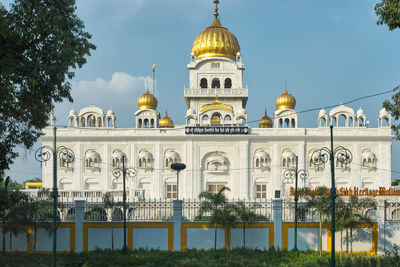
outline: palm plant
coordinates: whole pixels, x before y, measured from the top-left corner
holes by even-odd
[[[343,249],[343,232],[346,228],[346,226],[348,223],[347,221],[351,213],[346,204],[341,197],[337,197],[335,203],[335,225],[336,231],[340,231],[340,261],[342,261]]]
[[[199,212],[199,217],[201,218],[206,214],[210,214],[210,218],[211,222],[215,226],[214,233],[214,251],[216,251],[217,241],[217,228],[218,224],[225,223],[226,214],[230,214],[228,209],[225,207],[227,203],[227,200],[224,194],[225,191],[230,191],[230,188],[223,186],[217,193],[206,191],[200,193],[198,197],[202,200],[201,205]]]
[[[240,201],[234,205],[233,208],[238,217],[238,218],[242,224],[243,234],[243,248],[247,247],[246,246],[246,237],[245,239],[246,231],[246,227],[248,223],[251,223],[263,221],[267,221],[269,217],[259,214],[258,214],[253,210],[258,207],[260,206],[254,203],[251,207],[247,207],[245,203],[242,201]]]
[[[352,256],[353,248],[353,229],[357,226],[363,223],[370,225],[372,225],[373,219],[364,211],[369,210],[377,210],[377,204],[375,200],[370,197],[359,198],[357,195],[351,195],[348,200],[347,205],[347,210],[348,210],[345,223],[345,228],[349,229],[350,237],[350,253]]]
[[[302,194],[306,199],[307,203],[305,209],[311,211],[316,212],[318,217],[319,223],[319,245],[320,257],[322,257],[322,227],[323,219],[329,217],[331,199],[328,193],[328,188],[324,186],[321,186],[311,191],[310,190],[306,191]]]
[[[116,204],[111,194],[107,193],[103,195],[103,204],[105,209],[109,209],[112,210],[116,205]],[[111,218],[111,236],[112,243],[111,245],[113,251],[114,249],[114,220],[115,219],[112,213]]]

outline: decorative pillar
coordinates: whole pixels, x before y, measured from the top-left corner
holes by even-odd
[[[83,250],[83,225],[84,219],[85,205],[85,201],[83,200],[76,200],[75,203],[75,252],[82,252]]]
[[[274,232],[274,245],[275,249],[282,249],[282,210],[283,208],[282,203],[282,199],[276,199],[274,200],[273,201],[273,212]]]
[[[383,254],[385,253],[386,245],[386,218],[386,209],[385,207],[386,201],[380,198],[377,202],[376,218],[378,223],[378,254]]]
[[[174,200],[173,203],[173,215],[174,233],[173,237],[174,251],[181,251],[181,233],[182,213],[182,209],[183,201],[181,200]]]

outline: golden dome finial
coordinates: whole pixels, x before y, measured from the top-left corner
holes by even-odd
[[[290,109],[294,110],[296,105],[296,100],[293,95],[289,94],[287,90],[285,89],[283,93],[276,99],[276,110],[281,110]]]
[[[215,7],[214,11],[215,9],[214,14],[215,18],[218,18],[219,14],[218,12],[218,8],[219,0],[214,0]]]
[[[263,117],[260,119],[259,124],[259,128],[272,128],[273,123],[271,118],[267,115],[267,109],[265,109],[265,113]]]

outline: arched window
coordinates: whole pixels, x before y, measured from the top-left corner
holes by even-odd
[[[228,115],[226,115],[224,119],[224,121],[231,121],[231,117]]]
[[[202,122],[206,122],[210,119],[209,118],[206,114],[205,116],[203,116],[202,120],[204,121]]]
[[[283,118],[279,119],[279,128],[282,128],[283,126],[283,119],[281,119]]]
[[[232,80],[230,78],[227,78],[225,79],[224,88],[232,88]]]
[[[190,118],[187,120],[187,124],[190,125],[194,124],[194,119]]]
[[[102,127],[103,125],[102,126],[103,122],[102,124],[102,118],[100,117],[98,117],[98,127]]]
[[[154,128],[155,127],[154,123],[154,119],[151,119],[151,128]]]
[[[200,87],[203,88],[208,88],[208,83],[206,78],[202,78],[200,82]]]
[[[292,125],[290,126],[293,128],[295,128],[296,125],[295,120],[296,119],[292,119],[291,122]]]
[[[287,119],[285,119],[285,123],[284,127],[286,128],[290,128],[290,121],[287,117]]]
[[[353,119],[354,118],[350,117],[348,119],[348,125],[349,127],[353,127]]]
[[[400,221],[400,209],[397,209],[393,210],[391,214],[392,216],[392,220],[399,221]]]
[[[138,128],[142,128],[142,119],[139,119],[138,122]]]
[[[338,127],[345,127],[346,125],[346,116],[342,114],[340,116],[339,114]]]
[[[150,120],[146,119],[144,121],[144,128],[149,128],[149,121]]]
[[[246,120],[243,118],[241,118],[240,121],[241,126],[246,126]]]
[[[86,123],[85,125],[85,118],[81,118],[81,127],[85,127]]]
[[[88,119],[87,125],[88,123],[88,127],[96,127],[96,120],[94,116],[90,115],[89,117],[88,115],[87,121]]]
[[[212,81],[212,88],[220,88],[220,80],[218,78],[214,78]]]

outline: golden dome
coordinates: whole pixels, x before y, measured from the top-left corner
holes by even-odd
[[[279,96],[276,100],[276,110],[293,109],[294,111],[296,104],[296,99],[290,94],[289,94],[286,89],[283,94]]]
[[[162,128],[173,128],[174,126],[174,124],[171,118],[168,117],[167,110],[165,111],[165,115],[159,122],[159,127]]]
[[[259,128],[272,128],[273,123],[272,120],[267,114],[266,110],[265,109],[265,113],[264,115],[259,122]]]
[[[195,53],[196,59],[215,57],[223,57],[230,58],[235,60],[238,52],[240,52],[240,46],[238,41],[234,34],[230,32],[227,28],[223,27],[218,18],[218,13],[217,2],[214,15],[215,17],[211,25],[201,32],[196,38],[194,42],[191,50]]]
[[[156,110],[158,103],[158,102],[155,96],[151,94],[150,94],[148,90],[146,90],[145,94],[144,94],[138,98],[138,102],[137,102],[139,110],[149,109]]]
[[[215,115],[215,116],[212,117],[212,123],[213,125],[220,124],[220,117]]]

